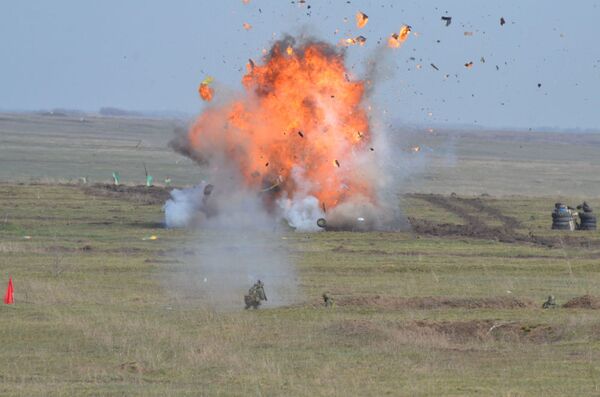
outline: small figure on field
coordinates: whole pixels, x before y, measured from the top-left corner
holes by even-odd
[[[542,308],[546,309],[550,308],[554,308],[557,307],[556,300],[555,302],[555,297],[552,295],[550,295],[544,303],[543,302]]]
[[[249,309],[251,307],[256,309],[260,306],[262,301],[268,301],[264,289],[264,285],[261,280],[258,280],[249,290],[247,295],[244,296],[245,305],[245,309]]]
[[[334,303],[334,299],[326,293],[323,293],[322,296],[324,303],[325,307],[333,307]]]

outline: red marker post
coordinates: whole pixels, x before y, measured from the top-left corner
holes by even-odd
[[[7,304],[14,304],[14,289],[12,279],[12,277],[9,277],[9,280],[7,288],[4,299],[4,303]]]

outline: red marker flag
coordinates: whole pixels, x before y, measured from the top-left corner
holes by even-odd
[[[7,304],[14,304],[14,299],[13,295],[14,293],[14,289],[12,279],[12,277],[10,277],[9,280],[8,285],[4,299],[4,303]]]

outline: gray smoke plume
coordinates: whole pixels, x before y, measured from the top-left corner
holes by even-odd
[[[278,222],[265,208],[263,195],[244,188],[236,172],[223,163],[210,169],[215,185],[204,182],[193,188],[174,189],[164,207],[166,227],[184,227],[189,229],[192,237],[191,248],[186,255],[182,255],[182,270],[173,280],[176,293],[187,301],[196,299],[217,309],[243,308],[243,296],[258,279],[264,282],[268,300],[262,304],[266,307],[274,307],[293,303],[297,298],[297,276],[286,245],[285,232],[290,229]]]

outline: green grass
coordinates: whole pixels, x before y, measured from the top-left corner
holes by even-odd
[[[15,282],[15,306],[0,305],[0,395],[138,395],[142,396],[195,395],[344,395],[488,395],[507,396],[600,395],[600,318],[594,309],[478,308],[396,309],[384,306],[338,305],[331,310],[320,306],[320,294],[329,290],[338,301],[359,296],[481,298],[510,296],[539,304],[550,293],[561,303],[583,294],[600,295],[600,271],[596,249],[571,247],[548,248],[527,244],[509,244],[468,238],[419,236],[412,233],[287,233],[285,243],[298,272],[301,295],[294,305],[250,311],[237,310],[215,311],[199,300],[177,293],[176,273],[184,271],[185,263],[177,253],[193,247],[194,235],[182,230],[167,230],[155,226],[163,220],[160,206],[87,195],[75,186],[0,184],[0,280],[4,286],[10,274]],[[485,335],[458,337],[417,327],[416,322],[435,324],[489,321],[495,324],[514,323],[527,328],[550,326],[556,336],[542,341],[505,339]],[[485,202],[524,220],[523,230],[554,237],[557,233],[548,230],[550,200],[519,198],[500,200],[486,197]],[[422,200],[407,198],[406,215],[418,217],[436,216],[450,223],[461,220]],[[600,240],[599,232],[584,234],[591,240]],[[199,238],[220,238],[212,232],[205,232]],[[158,240],[143,240],[157,234]]]

